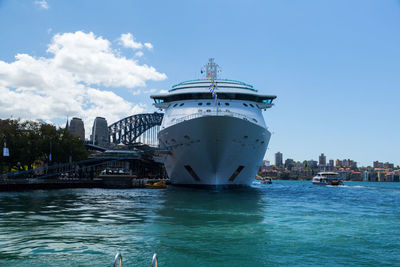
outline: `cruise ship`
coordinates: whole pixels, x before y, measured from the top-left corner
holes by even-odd
[[[165,167],[172,184],[192,186],[248,186],[253,182],[266,151],[271,135],[263,119],[262,111],[272,107],[276,96],[259,94],[252,86],[243,82],[218,78],[219,66],[210,58],[208,64],[204,66],[205,79],[201,79],[186,81],[173,86],[168,93],[152,95],[155,107],[164,110],[164,117],[158,134],[159,146],[168,150],[164,160]]]

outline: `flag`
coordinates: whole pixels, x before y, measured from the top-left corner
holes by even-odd
[[[214,98],[216,105],[217,103],[217,94],[215,90],[216,90],[216,86],[213,79],[211,77],[211,80],[212,84],[210,85],[209,90],[212,95],[212,97]]]
[[[9,149],[5,147],[3,149],[3,156],[5,157],[9,157],[10,156],[9,151]]]

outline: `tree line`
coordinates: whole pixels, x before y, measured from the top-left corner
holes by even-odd
[[[66,163],[70,161],[78,161],[87,159],[88,153],[83,143],[78,137],[71,134],[68,130],[61,128],[57,129],[54,125],[47,124],[39,122],[15,120],[10,119],[0,120],[0,134],[1,146],[8,148],[9,156],[4,156],[2,148],[0,157],[1,161],[0,168],[0,172],[4,173],[21,170],[29,170],[34,168],[36,162],[42,162],[49,165],[55,164]]]

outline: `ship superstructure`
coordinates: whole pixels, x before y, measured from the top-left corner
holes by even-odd
[[[156,107],[161,109],[165,112],[158,137],[161,147],[166,148],[171,152],[165,156],[165,164],[166,170],[173,184],[214,186],[225,185],[250,185],[258,170],[266,151],[271,134],[267,128],[261,111],[271,107],[276,96],[259,94],[251,85],[238,81],[217,78],[218,67],[211,58],[205,68],[206,78],[183,82],[175,85],[165,94],[152,95]]]

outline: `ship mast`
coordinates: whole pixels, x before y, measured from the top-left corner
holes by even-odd
[[[206,78],[208,78],[214,81],[217,80],[217,73],[220,69],[219,65],[218,65],[214,62],[214,58],[210,58],[208,63],[204,66],[206,75]]]

